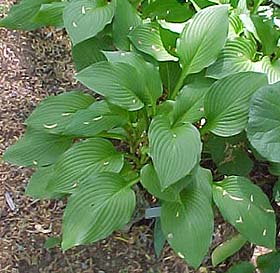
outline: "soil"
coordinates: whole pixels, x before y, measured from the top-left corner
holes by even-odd
[[[34,200],[24,195],[24,191],[32,170],[7,164],[2,161],[0,167],[0,272],[7,273],[36,273],[59,272],[76,273],[80,272],[89,273],[139,273],[167,273],[176,272],[180,273],[197,272],[224,272],[235,261],[250,259],[253,253],[252,245],[247,245],[238,253],[216,269],[212,268],[209,254],[199,270],[193,270],[187,266],[185,262],[175,255],[170,247],[166,246],[160,258],[156,257],[153,248],[153,220],[142,220],[129,227],[128,231],[116,232],[109,238],[88,246],[77,247],[64,253],[57,247],[48,251],[43,246],[48,237],[61,235],[61,222],[65,200],[52,201],[42,200]],[[15,142],[25,132],[24,120],[41,100],[51,94],[55,94],[82,87],[73,78],[75,72],[70,53],[70,44],[64,31],[51,28],[31,32],[13,31],[0,29],[0,130],[0,154],[2,155],[6,148]],[[212,249],[234,233],[234,230],[217,215],[216,230],[214,236]],[[4,15],[14,1],[8,0],[4,1],[0,0],[0,17]]]

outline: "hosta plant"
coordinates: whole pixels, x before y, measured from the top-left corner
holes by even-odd
[[[106,237],[116,230],[120,229],[136,218],[136,205],[142,199],[140,192],[146,191],[156,199],[157,211],[147,209],[147,215],[156,218],[155,233],[155,245],[158,253],[166,240],[179,256],[195,268],[201,264],[210,247],[214,229],[214,212],[217,208],[225,220],[235,228],[236,234],[213,251],[212,264],[217,265],[236,252],[247,242],[268,248],[275,252],[262,259],[259,267],[262,272],[277,272],[280,265],[276,244],[276,216],[271,203],[280,199],[280,184],[275,182],[273,198],[267,195],[256,182],[266,182],[252,180],[252,168],[260,162],[270,162],[270,172],[277,177],[280,173],[280,53],[277,0],[275,4],[262,1],[228,0],[222,1],[130,0],[78,0],[66,1],[40,0],[24,0],[12,7],[8,16],[0,21],[0,26],[15,29],[31,30],[47,25],[53,25],[66,30],[72,43],[72,52],[77,71],[76,79],[92,92],[74,90],[44,99],[25,121],[27,127],[25,135],[5,152],[4,159],[15,164],[36,169],[27,186],[27,194],[35,198],[68,198],[63,218],[62,239],[61,248],[66,250],[77,245],[90,244]],[[252,268],[251,264],[242,264],[236,266]],[[267,264],[268,259],[279,262]],[[274,183],[270,182],[268,189],[272,188]]]

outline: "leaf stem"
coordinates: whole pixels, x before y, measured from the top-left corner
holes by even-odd
[[[140,176],[135,179],[129,182],[129,184],[127,184],[127,187],[131,187],[136,184],[140,181]]]
[[[126,137],[120,134],[114,133],[110,133],[104,132],[97,135],[97,136],[105,138],[109,138],[119,140],[125,141],[126,139]]]
[[[188,74],[189,67],[187,66],[185,66],[182,71],[179,79],[173,91],[170,96],[170,99],[174,100],[175,99],[183,84],[185,79]]]

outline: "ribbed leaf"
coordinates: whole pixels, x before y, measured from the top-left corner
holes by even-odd
[[[275,214],[267,197],[258,186],[255,185],[245,178],[241,177],[231,176],[215,184],[213,190],[214,200],[224,218],[231,224],[248,240],[253,243],[271,248],[275,248],[276,230]]]
[[[137,70],[138,74],[138,78],[141,79],[144,85],[142,92],[139,96],[144,103],[148,105],[152,105],[155,106],[157,100],[162,94],[163,90],[159,72],[157,67],[152,64],[145,61],[142,56],[133,52],[107,51],[103,51],[104,54],[110,63],[124,63],[128,64],[132,66]],[[151,82],[151,78],[153,79]]]
[[[118,49],[125,50],[129,51],[130,47],[130,41],[128,37],[129,32],[135,27],[141,24],[143,22],[138,14],[137,9],[130,4],[128,0],[118,0],[113,23],[113,37],[114,43]]]
[[[277,82],[280,81],[280,61],[279,59],[274,61],[272,64],[268,56],[265,56],[259,63],[258,61],[258,65],[260,65],[261,69],[260,71],[267,74],[269,84],[272,84]]]
[[[73,117],[78,110],[85,109],[95,101],[93,97],[78,91],[63,93],[57,96],[50,96],[43,100],[32,113],[25,122],[30,127],[38,129],[47,131],[49,133],[58,134],[63,133],[65,128],[71,121]]]
[[[41,6],[41,4],[46,4],[52,2],[56,0],[22,0],[19,4],[15,5],[13,5],[10,11],[8,16],[1,20],[0,21],[0,27],[3,27],[11,29],[16,29],[27,30],[29,31],[44,26],[40,23],[34,23],[32,20],[33,18],[39,10]]]
[[[177,61],[178,59],[167,52],[161,40],[160,34],[159,27],[158,23],[152,22],[154,23],[148,23],[141,25],[137,26],[129,35],[129,37],[131,40],[134,46],[139,50],[145,53],[150,55],[159,61]]]
[[[231,13],[229,17],[229,30],[228,37],[231,38],[238,37],[240,33],[244,32],[243,31],[243,24],[239,17],[236,13]]]
[[[245,244],[247,240],[243,238],[243,236],[239,234],[235,236],[219,245],[213,252],[211,256],[212,258],[213,267],[214,266],[216,266],[222,262],[235,253]]]
[[[252,97],[249,115],[249,119],[247,131],[247,135],[249,140],[258,153],[270,161],[275,162],[280,162],[280,88],[280,83],[265,86],[258,90],[256,94]]]
[[[235,135],[241,132],[246,126],[248,118],[249,106],[251,97],[257,89],[267,84],[267,80],[266,75],[260,73],[250,72],[242,72],[244,73],[239,73],[228,76],[218,81],[212,85],[204,100],[204,105],[207,122],[205,129],[208,130],[217,135],[225,137]]]
[[[257,266],[261,273],[279,273],[280,267],[280,251],[276,251],[274,252],[270,252],[270,253],[259,256],[258,255],[257,262]]]
[[[72,140],[71,138],[67,137],[48,134],[46,132],[29,128],[24,135],[24,136],[19,139],[18,142],[11,146],[7,149],[4,155],[4,160],[12,163],[17,165],[29,167],[30,166],[44,166],[49,165],[55,162],[59,156],[71,146]]]
[[[171,247],[177,252],[178,256],[184,259],[195,268],[199,266],[207,252],[211,242],[213,230],[214,220],[211,204],[204,194],[198,189],[186,190],[182,193],[180,202],[164,202],[161,211],[161,221],[162,229]]]
[[[69,4],[65,9],[63,15],[65,27],[74,45],[93,37],[103,30],[105,26],[111,22],[114,15],[115,9],[115,1],[109,2],[102,0],[72,0]]]
[[[250,40],[243,37],[238,37],[233,39],[228,40],[225,46],[222,50],[216,62],[207,69],[207,76],[215,78],[220,79],[229,75],[234,74],[240,72],[253,71],[257,70],[255,68],[256,63],[253,62],[256,52],[256,45]]]
[[[64,251],[76,245],[92,243],[108,236],[114,231],[124,226],[130,219],[134,210],[136,202],[134,192],[130,188],[128,182],[122,178],[119,174],[111,173],[99,173],[88,178],[81,188],[70,197],[63,218],[63,234],[62,247]]]
[[[122,63],[118,63],[114,64],[106,62],[99,62],[88,67],[83,70],[77,74],[76,78],[86,86],[94,91],[99,94],[105,96],[108,100],[110,102],[128,110],[133,111],[141,109],[144,105],[140,98],[144,96],[144,83],[142,79],[136,69],[132,66],[128,64]]]
[[[177,53],[180,58],[180,61],[186,74],[197,73],[214,62],[217,58],[220,51],[223,47],[226,40],[229,22],[228,21],[228,5],[217,5],[219,6],[214,6],[203,9],[196,13],[193,18],[189,20],[177,42]]]
[[[89,137],[97,135],[103,131],[112,129],[112,128],[124,125],[127,121],[125,114],[122,109],[118,112],[114,112],[105,101],[99,101],[92,104],[91,106],[84,110],[79,110],[73,117],[71,121],[65,129],[64,132],[68,135],[74,135],[80,137]]]
[[[111,142],[107,140],[99,138],[93,138],[77,143],[70,149],[62,155],[54,167],[55,174],[47,189],[53,192],[65,192],[65,193],[73,191],[78,187],[80,183],[91,175],[100,172],[112,172],[116,173],[120,172],[123,166],[123,156],[115,150]]]
[[[199,159],[201,151],[201,146],[200,135],[197,129],[190,124],[184,124],[180,126],[172,127],[168,119],[164,116],[156,116],[152,122],[149,131],[149,138],[150,152],[157,174],[159,178],[162,191],[188,174],[194,167],[197,163]]]

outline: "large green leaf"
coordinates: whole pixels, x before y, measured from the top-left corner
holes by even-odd
[[[143,76],[141,77],[137,71],[134,67],[128,64],[124,63],[117,63],[99,62],[88,67],[83,70],[76,75],[77,79],[89,88],[101,95],[105,96],[108,100],[110,102],[128,110],[133,111],[141,109],[144,105],[140,98],[145,96]]]
[[[267,84],[267,80],[266,75],[260,73],[250,72],[242,72],[244,73],[239,73],[228,76],[218,81],[212,85],[204,100],[204,106],[207,122],[203,130],[208,130],[217,135],[225,137],[235,135],[241,132],[246,126],[248,118],[249,107],[250,99],[256,90]]]
[[[192,124],[185,124],[178,126],[172,127],[167,117],[163,116],[156,116],[153,120],[149,129],[149,142],[150,152],[157,174],[159,178],[162,191],[188,174],[192,170],[199,160],[202,147],[198,130]]]
[[[128,182],[122,178],[119,174],[111,173],[99,173],[88,178],[81,188],[70,197],[63,218],[63,234],[62,247],[64,251],[76,245],[91,243],[107,237],[114,231],[123,227],[130,219],[134,210],[136,202],[134,193],[131,189]]]
[[[114,15],[115,9],[115,1],[109,2],[102,0],[72,0],[69,4],[65,9],[63,15],[65,27],[74,45],[86,40],[95,36],[104,29],[107,24],[111,23]]]
[[[228,40],[225,46],[222,50],[216,62],[207,69],[207,76],[219,79],[232,74],[239,73],[237,72],[255,71],[255,67],[256,63],[253,62],[254,58],[256,54],[256,46],[254,42],[250,40],[243,37],[238,37],[233,39]]]
[[[53,2],[55,0],[22,0],[19,4],[15,5],[13,5],[10,11],[8,16],[1,20],[0,21],[0,27],[3,27],[11,29],[16,29],[27,30],[29,31],[44,26],[40,23],[36,23],[32,21],[33,18],[39,10],[41,6],[41,4],[45,4]]]
[[[228,21],[228,5],[218,5],[216,6],[212,6],[201,10],[197,13],[194,16],[185,27],[177,43],[177,53],[180,58],[180,62],[183,68],[185,76],[192,73],[197,73],[214,62],[217,58],[220,51],[223,47],[226,40],[229,22]]]
[[[153,22],[137,26],[129,35],[129,37],[131,40],[134,46],[139,50],[145,53],[150,55],[159,61],[176,61],[179,59],[169,54],[165,48],[161,39],[159,27],[158,23]]]
[[[123,155],[117,152],[111,142],[107,140],[99,138],[93,138],[77,143],[70,149],[63,154],[55,165],[54,170],[55,174],[51,182],[49,182],[47,189],[53,192],[65,192],[65,193],[73,191],[88,177],[93,174],[101,172],[111,172],[116,173],[120,172],[124,164]]]
[[[137,9],[130,4],[128,0],[118,0],[113,23],[113,35],[114,43],[118,49],[124,50],[128,51],[130,48],[130,41],[128,37],[129,32],[135,27],[141,24],[143,22],[138,14]]]
[[[253,264],[248,262],[241,262],[239,263],[234,265],[226,272],[229,273],[253,273],[255,272],[255,268]]]
[[[57,96],[50,96],[43,100],[32,113],[25,122],[28,126],[34,128],[47,131],[48,133],[52,133],[56,134],[63,133],[65,128],[71,121],[73,117],[78,110],[85,109],[94,102],[94,98],[91,96],[86,94],[79,91],[73,91],[71,92],[63,93]]]
[[[258,186],[255,185],[245,178],[235,176],[231,176],[215,184],[213,191],[214,200],[224,218],[231,224],[248,240],[253,243],[271,248],[275,248],[276,230],[275,214],[267,197]]]
[[[267,254],[259,256],[258,255],[257,262],[257,266],[261,273],[279,273],[280,267],[280,251],[275,251],[277,252],[271,252]]]
[[[54,3],[47,4],[43,4],[40,8],[36,15],[32,18],[33,22],[34,22],[47,26],[51,26],[62,27],[64,26],[63,17],[63,11],[67,4],[66,2],[52,2]]]
[[[222,262],[235,253],[245,244],[247,240],[243,238],[243,236],[239,234],[235,236],[219,245],[213,252],[211,256],[212,258],[213,267],[214,266],[216,266]]]
[[[251,101],[249,116],[249,120],[248,124],[247,133],[248,138],[252,145],[257,151],[261,155],[267,159],[273,162],[280,162],[280,88],[280,83],[276,83],[276,84],[264,86],[256,92]]]
[[[100,133],[125,124],[128,121],[125,115],[125,111],[121,109],[116,109],[119,111],[114,111],[114,109],[111,105],[111,108],[106,101],[97,101],[91,105],[91,106],[84,110],[79,110],[73,117],[71,121],[67,126],[64,131],[66,135],[72,135],[80,137],[89,137],[94,136]]]
[[[22,166],[45,166],[54,163],[60,155],[70,147],[72,142],[72,138],[61,136],[49,134],[43,131],[30,128],[29,127],[23,137],[18,140],[18,142],[11,146],[7,149],[4,155],[4,160],[8,161],[14,164]]]
[[[212,208],[208,198],[198,189],[192,189],[190,190],[186,190],[181,193],[181,198],[180,202],[164,202],[161,211],[161,219],[162,229],[169,243],[179,256],[184,259],[195,268],[199,266],[207,252],[211,242],[213,230],[214,220]]]
[[[124,63],[128,64],[132,66],[137,70],[138,74],[138,78],[141,79],[144,85],[141,95],[139,93],[139,96],[144,103],[155,106],[157,100],[162,94],[163,90],[159,72],[157,67],[150,63],[145,61],[142,56],[133,52],[107,51],[103,51],[104,54],[110,63]]]

